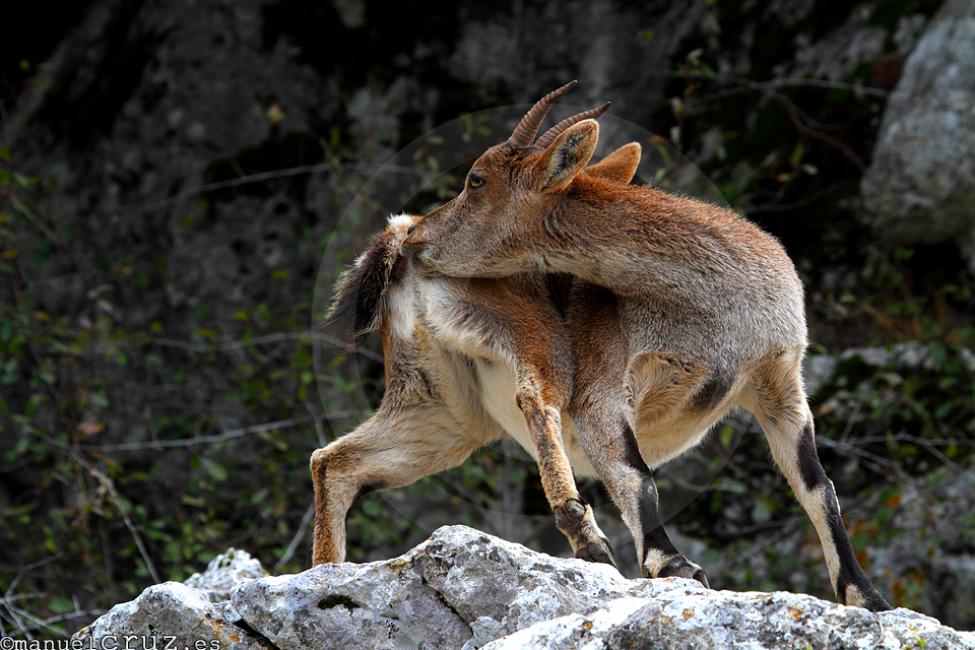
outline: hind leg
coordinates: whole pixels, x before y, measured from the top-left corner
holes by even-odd
[[[578,437],[597,474],[604,484],[632,535],[643,574],[650,577],[680,576],[696,579],[707,586],[705,571],[677,551],[663,527],[658,510],[658,494],[651,470],[642,455],[628,417],[635,412],[627,396],[639,396],[659,386],[639,372],[639,382],[633,381],[628,342],[620,329],[617,297],[609,291],[593,285],[577,284],[573,289],[570,321],[574,323],[572,344],[575,363],[575,389],[570,408]],[[657,406],[663,415],[692,395],[695,382],[685,381],[681,396],[664,391],[658,394]]]
[[[647,577],[682,577],[694,579],[708,587],[707,577],[703,569],[678,551],[664,529],[658,510],[658,494],[651,470],[641,453],[636,437],[627,419],[628,408],[622,377],[613,377],[609,367],[582,370],[580,384],[573,405],[573,413],[577,434],[599,477],[603,482],[633,537],[642,573]]]
[[[346,515],[358,495],[371,491],[406,486],[424,477],[459,465],[475,450],[489,442],[448,429],[450,421],[436,404],[423,404],[413,407],[395,410],[381,410],[347,435],[312,453],[310,463],[315,495],[315,519],[312,564],[344,561],[346,548]]]
[[[577,414],[575,420],[577,433],[599,477],[603,482],[633,537],[642,573],[646,577],[682,577],[694,579],[708,587],[706,574],[701,567],[679,552],[670,539],[660,519],[658,508],[658,494],[651,470],[642,457],[633,431],[621,410],[592,408]]]
[[[802,350],[793,350],[774,358],[753,373],[751,383],[752,392],[744,404],[757,418],[769,443],[773,457],[814,526],[821,541],[832,585],[838,599],[845,604],[859,606],[875,611],[886,610],[892,608],[874,587],[858,562],[841,517],[840,508],[833,484],[827,476],[820,462],[816,449],[813,420],[803,389],[801,375]]]

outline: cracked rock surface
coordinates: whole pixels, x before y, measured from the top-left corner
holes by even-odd
[[[975,633],[956,631],[929,617],[903,608],[878,614],[800,594],[712,591],[693,581],[681,579],[629,580],[607,565],[551,557],[464,526],[438,528],[428,540],[393,560],[363,564],[322,565],[296,575],[266,576],[258,563],[243,551],[232,550],[214,559],[204,573],[195,575],[186,583],[168,582],[152,586],[131,602],[118,605],[75,636],[91,644],[111,635],[175,636],[177,645],[218,639],[222,648],[343,648],[570,648],[671,647],[694,648],[975,648]]]

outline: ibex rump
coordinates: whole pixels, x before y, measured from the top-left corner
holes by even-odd
[[[787,254],[774,238],[730,210],[645,187],[625,186],[580,174],[597,146],[599,108],[565,119],[535,141],[536,130],[553,104],[575,84],[570,84],[542,98],[523,119],[507,141],[488,150],[473,164],[461,194],[419,220],[401,250],[430,272],[459,277],[501,277],[525,272],[567,273],[589,284],[585,309],[570,310],[569,321],[574,340],[575,386],[570,408],[577,436],[633,533],[646,575],[658,575],[669,562],[682,561],[659,526],[651,469],[699,442],[708,429],[732,408],[738,405],[753,413],[763,428],[774,458],[815,527],[821,541],[834,590],[841,602],[877,610],[890,608],[860,567],[843,524],[836,494],[818,459],[812,419],[804,391],[800,366],[807,343],[802,285]]]

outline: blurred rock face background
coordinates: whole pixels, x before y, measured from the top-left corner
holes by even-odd
[[[451,3],[268,0],[105,2],[21,3],[6,16],[0,53],[0,619],[3,630],[44,636],[69,632],[153,581],[184,578],[228,545],[246,548],[276,571],[297,571],[309,562],[309,451],[353,427],[382,394],[382,365],[373,339],[353,353],[340,346],[341,334],[318,330],[326,277],[350,261],[387,212],[426,209],[459,187],[463,171],[439,170],[435,153],[415,161],[415,173],[436,176],[437,187],[405,205],[371,205],[334,230],[349,201],[384,160],[436,125],[486,107],[527,103],[569,79],[580,78],[573,106],[611,99],[614,113],[658,134],[643,147],[674,147],[699,166],[729,203],[783,240],[805,280],[812,346],[808,373],[823,458],[868,571],[897,604],[915,607],[961,629],[975,626],[975,595],[973,275],[975,266],[975,9],[965,0],[876,0],[843,6],[819,0],[756,2],[564,2]],[[720,587],[830,592],[815,535],[771,463],[757,427],[740,417],[720,426],[695,456],[724,465],[701,494],[668,523]],[[504,445],[477,453],[465,466],[405,489],[364,498],[350,515],[350,560],[396,556],[443,523],[467,523],[553,553],[568,551],[547,512],[534,469],[517,450]],[[624,557],[630,544],[599,485],[584,488]],[[662,480],[661,494],[684,487]]]

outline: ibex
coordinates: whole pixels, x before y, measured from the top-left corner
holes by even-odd
[[[573,415],[575,435],[633,533],[645,574],[655,576],[679,556],[658,524],[656,491],[650,470],[699,443],[708,430],[734,406],[753,413],[763,429],[774,458],[819,534],[834,591],[841,602],[879,611],[890,607],[860,567],[844,526],[836,493],[817,456],[812,415],[804,391],[801,366],[807,342],[802,284],[788,255],[774,238],[733,211],[648,187],[623,185],[580,173],[596,150],[599,128],[596,120],[608,104],[562,120],[536,140],[537,130],[554,103],[574,86],[574,82],[546,95],[524,116],[508,140],[487,150],[472,165],[461,194],[418,220],[400,250],[427,271],[457,277],[501,277],[523,273],[565,273],[588,283],[585,309],[570,309],[569,321],[574,342],[574,393],[568,409]]]
[[[474,450],[508,433],[537,459],[544,491],[562,529],[578,557],[613,563],[612,553],[589,508],[579,497],[570,465],[582,474],[595,474],[585,452],[569,431],[561,432],[561,411],[570,401],[573,376],[570,339],[561,305],[568,303],[572,279],[530,274],[500,279],[461,280],[420,274],[398,251],[417,217],[402,215],[392,218],[385,231],[373,239],[366,252],[339,278],[329,318],[351,321],[356,336],[379,329],[384,354],[386,389],[376,413],[352,432],[312,454],[311,465],[315,496],[314,564],[344,560],[346,513],[357,495],[369,490],[404,486],[426,476],[461,464]],[[628,184],[640,160],[640,146],[632,142],[585,170],[585,175]]]

